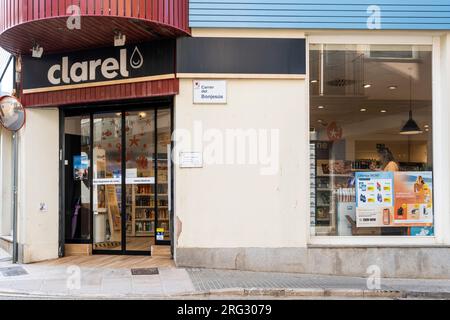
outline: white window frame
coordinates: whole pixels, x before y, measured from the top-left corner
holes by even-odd
[[[442,74],[446,72],[441,67],[441,34],[429,34],[408,32],[395,34],[387,31],[380,31],[375,34],[371,32],[339,33],[335,32],[325,33],[307,33],[307,54],[306,99],[308,124],[310,117],[310,108],[309,85],[310,81],[309,64],[310,44],[345,44],[368,45],[397,45],[401,44],[410,45],[432,45],[432,85],[433,153],[433,196],[434,218],[434,236],[429,237],[409,236],[317,236],[311,234],[310,217],[309,210],[306,216],[307,238],[307,246],[343,247],[348,246],[354,247],[381,246],[385,247],[414,246],[435,246],[450,245],[450,225],[449,221],[450,209],[450,166],[445,159],[449,159],[450,155],[449,148],[450,129],[448,123],[450,112],[446,108],[443,97],[444,91],[441,82]],[[445,51],[447,58],[450,58],[450,51]],[[308,196],[308,205],[310,200]]]

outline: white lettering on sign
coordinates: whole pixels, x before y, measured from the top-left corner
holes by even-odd
[[[119,76],[125,78],[129,77],[127,49],[120,49],[120,59],[108,58],[103,61],[100,59],[80,62],[76,62],[69,66],[69,59],[67,56],[62,58],[61,64],[56,64],[50,67],[48,71],[48,81],[53,85],[79,83],[89,81],[96,81],[97,71],[99,68],[103,78],[108,79],[113,79]],[[143,63],[143,57],[138,48],[135,46],[130,62],[132,68],[136,69],[142,67]]]
[[[202,80],[193,80],[193,86],[194,90],[193,99],[194,104],[227,104],[227,85],[226,81],[222,80],[208,80],[210,81]]]

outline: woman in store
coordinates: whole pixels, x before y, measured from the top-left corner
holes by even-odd
[[[378,149],[378,153],[380,157],[380,159],[382,171],[388,171],[392,172],[399,171],[399,166],[395,160],[395,159],[392,153],[388,148],[385,147],[383,148]]]

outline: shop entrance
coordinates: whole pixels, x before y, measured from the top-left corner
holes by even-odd
[[[65,243],[92,244],[93,253],[120,254],[150,254],[152,245],[170,245],[172,232],[171,191],[171,163],[170,159],[172,122],[172,103],[161,101],[138,105],[78,107],[64,109],[62,121],[64,142],[63,179]]]

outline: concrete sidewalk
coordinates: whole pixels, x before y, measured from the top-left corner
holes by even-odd
[[[427,298],[450,299],[450,280],[428,280],[382,279],[380,290],[368,290],[366,278],[326,276],[280,273],[246,272],[242,271],[174,268],[166,267],[158,268],[158,275],[132,275],[130,269],[126,268],[115,269],[96,267],[54,266],[38,264],[20,265],[13,265],[9,262],[0,262],[0,297],[83,299],[201,299],[208,299],[232,297],[237,298],[324,298],[331,297],[340,298]]]

